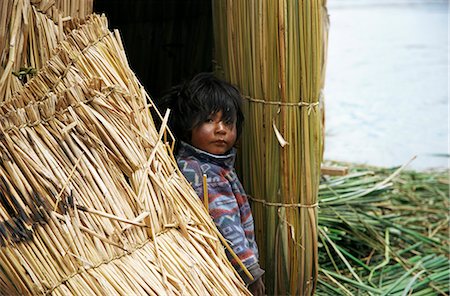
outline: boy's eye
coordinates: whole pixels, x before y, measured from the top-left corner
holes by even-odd
[[[223,122],[227,125],[233,125],[235,121],[231,119],[229,119]]]

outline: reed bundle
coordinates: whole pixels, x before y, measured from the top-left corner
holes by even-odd
[[[57,22],[61,16],[80,19],[84,19],[93,12],[93,0],[80,0],[76,1],[64,0],[31,0],[32,5],[34,5],[38,11],[45,13],[48,17]]]
[[[24,85],[44,64],[52,56],[52,52],[60,41],[64,39],[66,34],[75,27],[78,23],[83,22],[86,16],[92,13],[93,0],[70,1],[66,0],[32,0],[1,0],[0,6],[0,102],[10,97]]]
[[[324,0],[306,1],[217,1],[213,5],[216,60],[218,73],[239,87],[244,96],[244,111],[246,120],[242,137],[242,170],[244,186],[252,199],[252,207],[255,220],[257,242],[260,249],[261,262],[266,271],[265,280],[268,294],[310,295],[314,293],[318,271],[317,260],[317,198],[323,147],[322,120],[323,115],[322,90],[324,83],[328,20]]]
[[[425,172],[405,171],[401,168],[397,169],[385,169],[357,166],[352,168],[348,176],[331,178],[322,182],[319,192],[320,207],[319,214],[319,235],[320,239],[319,258],[320,268],[317,295],[448,295],[450,291],[448,283],[450,278],[449,223],[449,186],[448,171],[438,172]]]
[[[159,132],[155,127],[150,111],[155,106],[128,66],[118,33],[109,32],[106,17],[91,15],[86,22],[65,36],[53,50],[53,55],[32,79],[12,96],[0,103],[0,144],[1,148],[0,177],[0,294],[107,295],[147,294],[152,295],[248,295],[249,293],[227,259],[219,239],[219,234],[195,193],[179,171],[168,144],[162,141],[166,131],[167,113]]]

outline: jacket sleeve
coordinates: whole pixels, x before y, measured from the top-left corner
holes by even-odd
[[[259,265],[257,256],[250,246],[246,236],[244,230],[241,220],[239,208],[237,201],[234,195],[230,184],[226,182],[208,183],[209,208],[209,212],[218,229],[227,241],[235,253],[250,272],[255,280],[261,277],[264,273],[264,272]],[[228,258],[246,284],[249,284],[253,282],[248,277],[237,262],[227,250],[227,254]]]
[[[227,241],[235,253],[253,276],[253,281],[247,276],[238,263],[227,250],[226,253],[228,258],[234,267],[246,284],[250,284],[261,277],[264,273],[259,264],[257,256],[250,247],[245,234],[240,215],[238,204],[232,190],[231,185],[227,182],[222,181],[215,174],[209,176],[207,181],[209,204],[209,213],[219,231]],[[183,174],[195,191],[201,200],[203,200],[204,192],[202,177],[202,171],[197,162],[186,160],[178,160],[178,164]]]

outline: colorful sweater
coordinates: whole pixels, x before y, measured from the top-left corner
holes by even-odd
[[[260,268],[258,261],[258,249],[255,240],[253,219],[249,203],[247,197],[234,169],[234,165],[236,153],[234,147],[227,155],[215,155],[196,148],[186,143],[181,142],[177,157],[177,162],[180,169],[183,174],[195,190],[198,196],[203,200],[203,174],[207,175],[207,184],[209,203],[209,212],[218,229],[224,237],[229,243],[233,250],[253,276],[255,280],[261,277],[265,272]],[[252,282],[245,274],[242,269],[227,250],[227,256],[244,281],[248,284]]]

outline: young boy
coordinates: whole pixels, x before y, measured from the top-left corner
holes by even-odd
[[[204,197],[203,175],[207,175],[207,185],[209,204],[209,211],[218,229],[254,278],[252,282],[233,257],[227,252],[227,256],[246,284],[253,295],[264,295],[264,285],[261,278],[265,271],[260,268],[258,261],[258,249],[255,241],[253,220],[251,210],[244,190],[238,178],[234,168],[236,150],[233,146],[240,135],[244,118],[241,109],[241,95],[235,87],[209,73],[200,73],[187,83],[176,87],[163,99],[162,109],[168,108],[172,110],[171,120],[169,124],[180,143],[177,149],[177,162],[180,169],[186,178],[191,184],[200,198]]]

